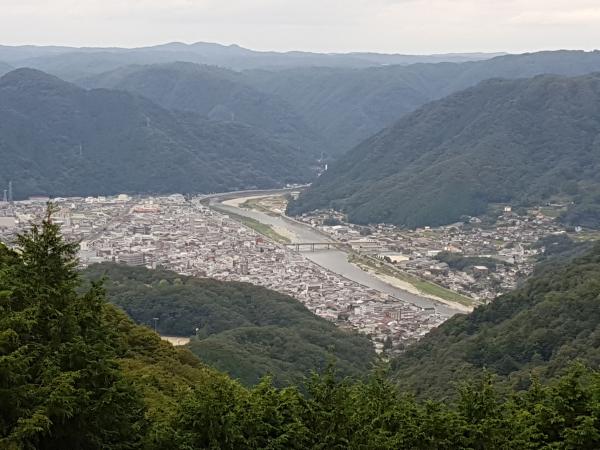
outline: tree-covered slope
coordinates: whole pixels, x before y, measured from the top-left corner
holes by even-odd
[[[12,67],[12,66],[4,62],[0,61],[0,76],[4,75],[4,74],[9,72],[14,69]]]
[[[271,138],[262,131],[247,125],[211,121],[194,114],[169,111],[141,97],[125,92],[102,89],[85,90],[41,72],[30,69],[18,69],[0,77],[0,186],[13,179],[15,199],[36,193],[58,196],[112,194],[120,192],[211,192],[253,187],[266,188],[305,180],[311,176],[310,166],[312,159],[293,148]]]
[[[575,360],[580,360],[592,367],[600,368],[600,244],[581,256],[562,263],[547,264],[521,288],[503,296],[465,316],[456,316],[437,328],[393,362],[394,379],[403,387],[414,390],[422,396],[441,395],[451,392],[454,384],[485,369],[497,375],[506,386],[521,389],[529,385],[532,371],[544,380],[558,376]]]
[[[476,86],[425,106],[364,142],[338,161],[289,207],[289,212],[298,213],[318,208],[332,207],[347,212],[350,220],[358,223],[385,222],[411,227],[447,224],[458,220],[462,215],[476,215],[485,212],[490,203],[530,204],[546,201],[554,196],[567,197],[575,200],[597,190],[599,184],[600,150],[600,75],[570,78],[544,76],[519,80],[488,80]]]
[[[114,264],[102,264],[89,267],[85,273],[86,278],[94,280],[106,275],[108,279],[105,285],[110,299],[136,321],[143,324],[153,324],[153,319],[158,318],[157,329],[162,335],[195,336],[188,348],[202,360],[248,385],[256,384],[262,376],[270,373],[277,384],[288,384],[300,381],[314,369],[322,369],[333,361],[344,376],[363,376],[370,370],[375,360],[373,346],[367,337],[339,329],[328,321],[315,316],[295,299],[264,288],[245,283],[227,282],[182,276],[170,271],[135,268]]]
[[[457,402],[418,402],[398,389],[378,371],[365,381],[340,380],[331,368],[306,380],[303,393],[296,387],[274,388],[267,377],[251,390],[203,365],[186,350],[176,350],[148,329],[133,324],[122,311],[107,303],[101,284],[83,288],[75,270],[77,245],[63,241],[57,225],[51,222],[51,209],[43,221],[17,239],[18,252],[0,245],[0,437],[0,447],[9,449],[70,450],[148,449],[153,450],[205,448],[218,449],[306,449],[341,448],[382,450],[401,449],[484,449],[530,448],[595,449],[600,445],[600,373],[575,365],[562,377],[544,385],[535,382],[528,391],[507,396],[498,395],[489,376],[460,386]]]
[[[141,95],[168,109],[194,112],[215,120],[244,123],[261,129],[285,143],[311,155],[318,156],[325,148],[323,141],[307,125],[302,117],[296,113],[290,105],[274,96],[260,92],[242,83],[241,74],[222,68],[179,62],[175,63],[143,66],[128,66],[106,73],[80,80],[79,85],[90,88],[104,88],[124,90]]]
[[[600,52],[564,51],[551,51],[517,55],[507,55],[481,61],[458,63],[443,62],[436,64],[389,65],[384,67],[354,68],[335,68],[311,67],[274,71],[259,70],[246,72],[248,83],[260,90],[279,96],[290,104],[305,117],[309,125],[332,143],[329,154],[338,155],[349,150],[382,129],[391,125],[403,116],[430,101],[441,98],[490,78],[522,78],[545,74],[573,76],[600,71]]]

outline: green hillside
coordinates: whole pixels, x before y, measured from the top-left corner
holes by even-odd
[[[9,72],[14,69],[12,67],[12,66],[4,62],[0,61],[0,76],[4,75],[4,74]]]
[[[137,92],[168,108],[175,107],[193,110],[212,111],[216,117],[231,117],[232,111],[237,119],[270,131],[276,129],[281,137],[292,140],[301,149],[317,148],[332,156],[336,157],[428,102],[472,86],[486,79],[498,77],[514,79],[546,74],[573,76],[600,71],[600,52],[566,51],[547,51],[517,55],[446,55],[416,56],[355,53],[344,55],[295,52],[288,53],[256,52],[236,46],[200,43],[190,45],[172,43],[159,46],[137,49],[92,49],[0,47],[0,59],[16,67],[32,67],[71,81],[81,82],[91,87],[118,87]],[[208,64],[244,72],[198,66],[190,71],[195,64]],[[127,67],[137,63],[137,68]]]
[[[16,67],[32,67],[70,81],[79,81],[90,86],[117,87],[139,93],[168,108],[173,107],[212,113],[214,117],[225,117],[252,124],[277,135],[301,149],[322,151],[335,158],[424,104],[472,86],[486,79],[498,77],[514,79],[545,74],[573,76],[600,71],[600,52],[566,51],[549,51],[506,56],[474,55],[449,55],[404,57],[400,55],[355,54],[341,55],[332,54],[255,52],[235,46],[199,43],[191,45],[173,43],[160,46],[138,49],[92,49],[0,47],[0,59]],[[243,72],[197,66],[193,63],[224,67]]]
[[[343,449],[500,449],[527,448],[594,449],[600,447],[600,373],[575,364],[564,376],[544,385],[535,382],[528,391],[505,397],[497,392],[489,376],[460,387],[456,402],[418,402],[395,387],[378,370],[365,382],[338,380],[333,369],[312,376],[305,382],[305,395],[297,388],[274,389],[268,378],[252,389],[245,389],[236,382],[204,366],[186,350],[176,350],[152,332],[134,324],[106,301],[102,287],[97,284],[83,290],[75,270],[77,246],[63,241],[49,214],[43,223],[18,239],[18,253],[0,244],[0,420],[0,447],[8,449],[62,450],[131,449]],[[577,285],[576,276],[570,284]]]
[[[18,68],[0,78],[0,157],[3,162],[0,166],[0,185],[6,186],[13,179],[15,199],[34,194],[45,194],[57,196],[107,195],[122,192],[136,193],[211,192],[255,187],[260,188],[276,187],[310,178],[312,159],[293,148],[271,138],[264,132],[248,125],[210,121],[192,113],[177,113],[169,111],[143,98],[124,92],[101,89],[85,90],[39,71]]]
[[[427,105],[361,144],[338,161],[289,207],[289,213],[296,214],[318,208],[332,207],[347,213],[350,221],[361,223],[386,222],[410,227],[442,225],[458,221],[464,215],[484,214],[491,203],[522,205],[540,204],[556,198],[569,198],[580,204],[596,205],[599,182],[600,153],[598,149],[600,130],[600,75],[569,78],[545,76],[519,80],[488,80],[474,87]],[[598,210],[587,208],[584,222],[570,212],[567,217],[573,225],[599,223]]]
[[[249,84],[262,91],[279,96],[293,106],[306,120],[313,129],[325,136],[332,145],[329,150],[330,155],[337,156],[348,151],[384,128],[392,125],[402,117],[429,102],[475,85],[484,80],[492,78],[504,78],[511,79],[531,77],[542,74],[573,76],[600,71],[600,51],[589,52],[577,51],[548,51],[518,55],[508,55],[480,61],[458,63],[442,62],[435,64],[390,65],[364,68],[306,67],[276,71],[260,70],[244,72]]]
[[[456,382],[487,370],[498,376],[505,386],[520,389],[529,386],[532,371],[543,380],[551,379],[563,373],[575,359],[596,368],[600,367],[600,243],[581,256],[573,259],[565,254],[544,264],[542,269],[521,288],[503,296],[465,316],[455,316],[432,332],[393,362],[393,377],[403,387],[415,391],[423,396],[442,396],[453,391]]]
[[[79,81],[80,85],[89,88],[105,88],[123,90],[141,95],[168,109],[194,112],[215,120],[244,123],[261,129],[284,143],[297,148],[316,159],[325,148],[324,140],[309,128],[302,117],[294,111],[290,105],[272,95],[260,92],[244,84],[242,76],[238,73],[218,67],[178,62],[176,63],[125,67]]]
[[[154,317],[158,318],[157,329],[163,335],[186,336],[197,335],[188,347],[205,363],[229,374],[247,385],[254,385],[265,375],[270,373],[277,385],[298,383],[314,369],[323,370],[330,362],[334,362],[342,375],[360,377],[368,373],[375,361],[375,354],[371,341],[365,336],[341,330],[331,323],[314,315],[296,300],[288,296],[246,283],[226,282],[182,276],[170,271],[135,268],[114,264],[102,264],[89,267],[85,273],[86,278],[94,280],[107,276],[106,288],[110,301],[122,308],[137,323],[152,325]]]

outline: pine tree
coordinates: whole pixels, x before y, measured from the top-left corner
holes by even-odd
[[[53,209],[50,205],[41,224],[32,224],[31,229],[18,237],[16,250],[11,250],[0,244],[0,447],[14,448],[59,449],[134,448],[139,440],[143,424],[143,412],[139,396],[124,379],[117,363],[112,333],[104,321],[105,297],[102,287],[97,283],[81,295],[77,291],[80,281],[76,270],[78,244],[63,240],[58,225],[52,222]]]

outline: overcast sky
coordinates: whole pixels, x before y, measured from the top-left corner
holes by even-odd
[[[600,0],[0,0],[0,44],[55,44],[79,46],[141,46],[173,41],[234,43],[258,50],[303,50],[329,52],[368,51],[403,53],[430,53],[480,51],[505,51],[516,52],[564,48],[589,50],[600,46]]]

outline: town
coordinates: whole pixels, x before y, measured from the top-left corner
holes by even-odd
[[[567,232],[554,218],[561,205],[551,206],[516,212],[509,206],[504,207],[494,219],[494,223],[484,223],[480,218],[472,217],[465,221],[440,227],[426,227],[413,230],[382,224],[363,226],[347,223],[343,214],[330,210],[305,214],[296,219],[311,226],[337,241],[346,244],[354,254],[354,261],[363,268],[388,277],[397,277],[421,287],[425,294],[429,291],[448,298],[475,305],[486,303],[501,294],[511,290],[533,271],[537,255],[544,250],[537,242],[546,236],[563,234]],[[262,208],[275,207],[270,200],[265,199]],[[461,295],[462,299],[452,295],[453,292]],[[436,285],[447,290],[434,289]]]
[[[80,241],[80,262],[82,266],[109,261],[152,268],[164,268],[186,275],[214,278],[220,280],[246,282],[263,286],[294,297],[315,314],[346,328],[368,335],[379,353],[393,354],[402,350],[448,318],[433,308],[423,308],[344,278],[323,268],[292,249],[267,238],[223,213],[210,208],[198,198],[187,199],[180,194],[161,197],[132,197],[125,195],[110,197],[62,198],[52,200],[59,210],[52,216],[55,222],[61,224],[64,235],[69,239]],[[0,215],[0,240],[10,244],[18,233],[23,231],[44,214],[47,198],[35,198],[28,201],[5,203]]]

